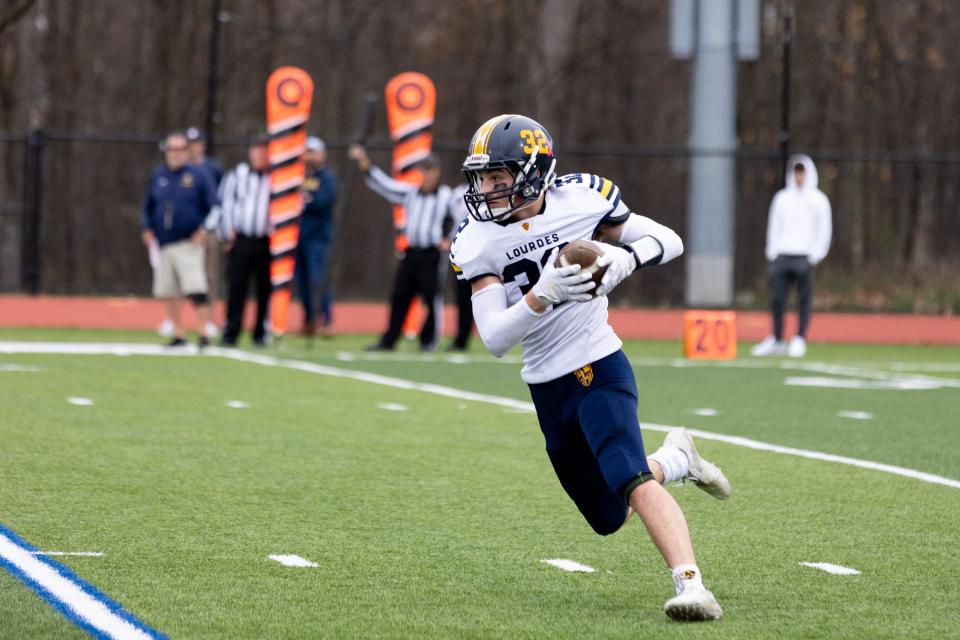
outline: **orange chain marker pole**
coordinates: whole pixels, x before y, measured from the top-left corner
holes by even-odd
[[[306,126],[310,111],[314,86],[311,77],[304,71],[296,67],[280,67],[269,76],[266,87],[267,128],[270,139],[268,150],[271,169],[270,186],[269,222],[272,230],[269,241],[271,257],[270,272],[272,291],[270,302],[270,329],[275,336],[282,336],[287,332],[292,283],[299,232],[299,221],[303,206],[302,194],[299,189],[305,178],[305,165],[302,157],[305,150]]]
[[[426,75],[416,72],[404,72],[392,78],[385,86],[385,98],[390,134],[394,143],[392,173],[394,178],[419,185],[422,181],[422,175],[415,165],[430,153],[432,145],[432,127],[435,119],[436,91],[434,84]],[[397,204],[394,208],[395,250],[400,255],[409,247],[408,237],[403,233],[405,223],[405,210]],[[415,299],[411,304],[404,321],[403,334],[408,337],[417,335],[420,322],[420,303]],[[424,304],[434,303],[425,299]]]

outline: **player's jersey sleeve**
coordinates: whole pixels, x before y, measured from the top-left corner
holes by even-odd
[[[486,240],[486,234],[483,225],[488,223],[482,223],[472,219],[468,214],[461,222],[454,236],[449,256],[453,269],[459,280],[473,281],[488,275],[499,275],[495,267],[490,264],[484,253],[484,247]]]
[[[592,174],[580,173],[564,175],[556,180],[556,186],[561,189],[576,189],[582,192],[580,196],[590,203],[590,209],[599,212],[598,225],[618,225],[625,221],[630,214],[628,206],[623,202],[619,187],[607,178]]]

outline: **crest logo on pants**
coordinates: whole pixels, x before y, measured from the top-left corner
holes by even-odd
[[[575,371],[574,374],[581,385],[587,387],[592,383],[593,377],[593,371],[591,365],[585,365],[585,366]]]

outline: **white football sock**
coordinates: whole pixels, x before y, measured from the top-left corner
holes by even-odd
[[[684,452],[677,448],[673,447],[662,447],[648,457],[648,460],[654,460],[661,465],[664,475],[664,483],[680,481],[689,474],[689,462]]]
[[[676,592],[679,595],[683,589],[691,587],[700,588],[704,588],[700,571],[697,565],[693,564],[680,565],[672,569],[672,578],[675,586]]]

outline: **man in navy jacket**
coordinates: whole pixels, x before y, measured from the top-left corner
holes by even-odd
[[[199,347],[209,344],[206,326],[209,319],[208,287],[204,266],[204,222],[216,200],[216,191],[206,172],[188,164],[189,157],[187,137],[179,131],[168,134],[162,144],[164,164],[153,171],[143,207],[141,228],[143,241],[148,248],[155,242],[159,247],[159,260],[154,272],[153,295],[164,300],[167,316],[174,324],[174,334],[169,346],[182,346],[186,344],[180,318],[181,299],[185,297],[194,303]]]
[[[304,207],[301,219],[296,261],[296,277],[304,312],[303,335],[313,335],[318,328],[316,322],[318,314],[320,318],[319,334],[324,337],[330,337],[330,325],[332,321],[332,297],[327,270],[327,262],[333,230],[333,208],[337,192],[337,180],[331,169],[326,166],[327,153],[323,140],[312,136],[307,139],[305,157],[307,176],[302,188]]]

